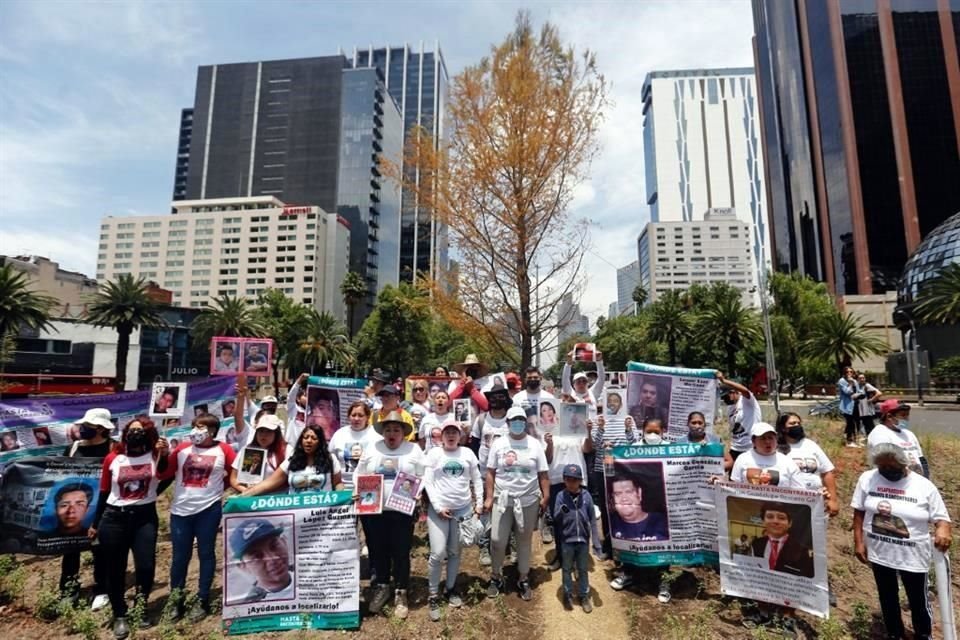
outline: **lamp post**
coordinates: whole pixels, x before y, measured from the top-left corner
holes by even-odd
[[[170,325],[168,336],[168,358],[167,376],[166,380],[169,381],[172,379],[172,372],[174,356],[174,342],[176,329],[184,327],[182,319],[178,319],[176,325]]]
[[[918,396],[918,404],[924,407],[924,401],[921,376],[921,365],[919,337],[915,323],[912,314],[906,309],[901,308],[894,311],[894,320],[898,317],[905,319],[910,326],[910,338],[905,346],[908,352],[908,362],[912,361],[912,367],[915,378],[916,388]],[[909,345],[911,342],[913,346],[913,357],[909,358]]]

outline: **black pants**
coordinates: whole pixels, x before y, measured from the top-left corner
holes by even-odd
[[[63,553],[62,559],[60,583],[60,593],[64,596],[74,597],[79,594],[79,576],[81,564],[81,552],[76,552]],[[107,584],[105,555],[100,551],[100,545],[94,545],[91,550],[93,557],[93,575],[94,579],[93,592],[95,596],[107,593]]]
[[[606,490],[603,472],[593,471],[590,477],[589,489],[595,505],[600,508],[601,514],[601,527],[603,539],[602,544],[602,550],[608,556],[612,556],[612,547],[610,537],[610,529],[609,518],[606,499]]]
[[[413,517],[394,511],[384,511],[381,515],[362,516],[370,559],[373,569],[373,580],[377,584],[389,584],[392,576],[396,589],[407,589],[409,585],[411,561],[411,553],[414,521]]]
[[[847,442],[851,442],[856,439],[857,429],[857,417],[853,413],[849,414],[844,413],[843,415],[845,422],[845,437]]]
[[[127,613],[127,606],[124,595],[126,590],[126,571],[128,554],[132,551],[134,559],[136,590],[137,595],[147,600],[154,584],[158,520],[155,503],[122,508],[108,506],[102,518],[98,532],[100,551],[106,559],[107,591],[114,617],[125,617]]]
[[[864,431],[867,436],[871,433],[875,426],[874,415],[861,415],[859,418],[860,422],[864,429]]]
[[[871,562],[874,575],[887,635],[902,638],[904,634],[898,591],[898,573],[908,598],[915,638],[919,640],[926,640],[932,637],[932,611],[928,596],[927,574],[894,569]]]

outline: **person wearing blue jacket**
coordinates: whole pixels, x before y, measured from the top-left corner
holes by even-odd
[[[565,609],[572,610],[573,604],[573,570],[576,565],[580,605],[585,613],[590,613],[593,609],[587,572],[589,555],[588,547],[592,541],[594,552],[599,557],[602,553],[596,523],[594,504],[590,494],[582,489],[583,474],[579,465],[569,464],[564,467],[563,472],[564,489],[558,493],[553,508],[554,527],[559,539],[562,557],[562,580],[564,593],[563,600]]]

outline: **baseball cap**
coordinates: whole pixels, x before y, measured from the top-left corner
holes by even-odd
[[[243,523],[230,534],[230,544],[235,558],[241,559],[246,550],[261,540],[271,537],[278,536],[283,534],[283,528],[279,527],[264,519],[250,519]]]
[[[395,385],[391,384],[387,384],[379,391],[377,395],[386,395],[391,394],[396,395],[400,395],[400,389]]]
[[[261,401],[261,405],[273,403],[274,404],[278,404],[278,401],[276,397],[271,395],[272,396],[268,396],[264,397]]]
[[[391,382],[392,380],[389,374],[384,372],[379,368],[375,368],[368,377],[369,381],[370,380],[381,382],[386,384]]]
[[[577,372],[573,377],[573,381],[576,382],[579,380],[588,380],[588,377],[586,373],[582,372]]]
[[[506,419],[508,421],[515,418],[526,420],[527,415],[524,409],[518,406],[514,406],[507,410]]]
[[[582,471],[579,465],[575,464],[569,464],[563,467],[562,476],[565,478],[570,478],[583,479]]]
[[[447,419],[443,424],[441,428],[442,433],[448,430],[455,430],[459,435],[460,431],[460,426],[458,422],[452,419]]]
[[[265,414],[257,421],[255,429],[261,429],[261,428],[278,431],[284,427],[283,421],[278,416],[271,414]]]
[[[911,406],[898,399],[892,398],[883,401],[878,406],[878,410],[881,415],[885,415],[900,410],[910,410]]]
[[[768,423],[764,422],[757,422],[751,429],[751,437],[759,437],[764,435],[767,433],[777,433],[774,427]]]

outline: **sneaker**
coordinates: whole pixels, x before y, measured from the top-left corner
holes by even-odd
[[[130,632],[126,619],[123,617],[119,617],[114,620],[113,629],[114,638],[118,640],[122,640],[128,637]]]
[[[498,596],[502,592],[503,586],[502,579],[492,577],[489,582],[487,590],[487,596],[491,598]]]
[[[182,602],[175,604],[171,606],[169,621],[172,623],[176,623],[183,619],[186,613],[185,608]]]
[[[150,629],[153,625],[149,617],[145,612],[143,616],[140,620],[138,626],[138,630],[145,630]]]
[[[584,613],[588,614],[592,612],[593,608],[591,597],[588,593],[587,595],[581,596],[580,601],[581,607]]]
[[[453,608],[458,608],[462,606],[463,602],[461,598],[454,590],[450,589],[451,590],[447,590],[445,595],[448,605]]]
[[[408,618],[409,610],[407,605],[406,590],[400,589],[395,590],[395,597],[394,616],[402,620]]]
[[[374,587],[374,592],[368,606],[368,609],[371,614],[378,614],[386,603],[389,601],[391,593],[388,584],[379,584]]]
[[[609,555],[605,552],[601,551],[602,552],[596,553],[594,554],[596,559],[601,562],[606,561],[609,559]]]
[[[482,566],[490,566],[492,562],[490,554],[489,548],[485,546],[480,548],[479,555],[479,564]]]
[[[438,596],[430,596],[428,599],[428,612],[430,620],[437,623],[441,618],[440,601]]]
[[[517,584],[519,594],[521,598],[525,601],[530,601],[532,598],[532,591],[531,586],[529,580],[519,580]]]
[[[670,602],[672,598],[672,596],[669,584],[661,582],[657,598],[661,604],[666,604]]]
[[[853,441],[847,441],[845,445],[848,448],[863,448],[859,444]]]
[[[187,617],[190,623],[198,623],[210,613],[209,605],[206,605],[200,601],[198,601],[193,604]]]
[[[369,555],[369,553],[367,545],[363,545],[361,549],[360,554],[361,558],[367,558]]]
[[[553,533],[552,528],[548,526],[544,526],[541,530],[541,540],[543,544],[548,545],[554,543],[554,537]]]
[[[92,602],[91,607],[91,611],[95,612],[100,610],[106,607],[109,603],[109,597],[105,594],[100,594],[95,596]]]
[[[610,587],[615,590],[618,591],[622,590],[632,585],[634,581],[632,577],[625,573],[619,573],[610,583]]]
[[[595,520],[600,521],[602,517],[601,511],[599,507],[595,505],[594,508],[594,514]]]
[[[572,598],[571,594],[565,592],[562,599],[563,607],[566,611],[573,611],[573,605]]]

